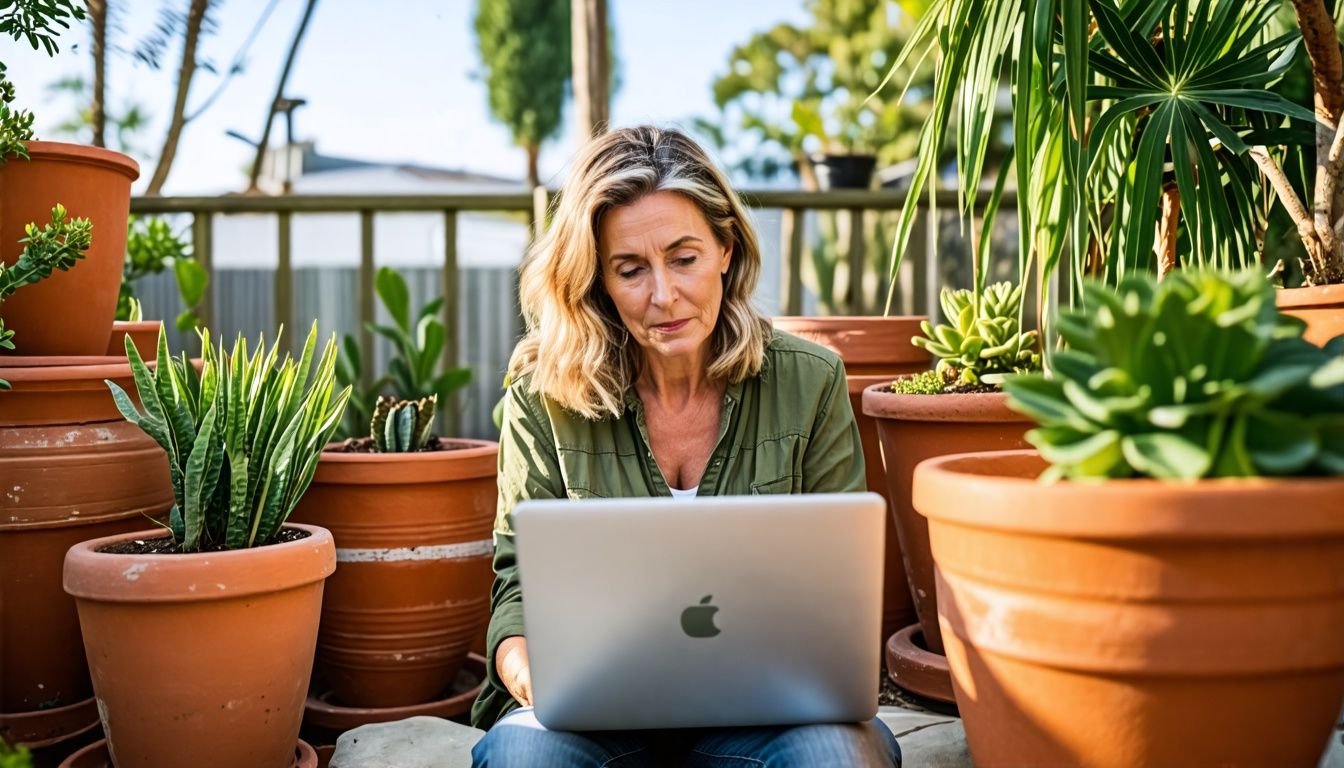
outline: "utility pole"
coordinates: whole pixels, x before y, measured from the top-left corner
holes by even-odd
[[[578,133],[581,138],[599,135],[608,129],[610,67],[608,54],[607,11],[607,0],[571,0],[571,21],[573,72],[572,77]]]

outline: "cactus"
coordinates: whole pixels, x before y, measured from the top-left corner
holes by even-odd
[[[414,401],[400,400],[390,396],[381,396],[375,406],[370,428],[370,433],[378,453],[384,453],[417,451],[424,449],[429,440],[437,403],[437,395],[432,395]]]
[[[912,339],[915,345],[927,350],[938,359],[936,372],[960,385],[999,384],[1009,374],[1040,370],[1040,355],[1037,349],[1037,331],[1021,331],[1019,317],[1023,289],[1006,281],[986,287],[977,307],[973,291],[943,289],[939,300],[945,316],[952,323],[933,326],[926,320],[921,325],[924,336]]]

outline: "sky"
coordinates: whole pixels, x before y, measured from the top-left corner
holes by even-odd
[[[314,140],[320,153],[377,161],[414,163],[522,179],[526,155],[512,145],[507,129],[491,119],[472,24],[476,0],[324,0],[317,5],[289,81],[287,95],[308,100],[295,114],[296,140]],[[689,125],[692,117],[715,115],[710,83],[724,70],[732,47],[779,22],[806,23],[803,0],[608,0],[622,82],[610,108],[613,125],[652,123]],[[304,0],[275,0],[274,9],[249,49],[245,71],[232,79],[217,100],[185,129],[165,194],[212,194],[240,190],[254,149],[225,133],[231,129],[255,139],[261,132],[287,48],[303,12]],[[85,29],[63,34],[60,54],[53,59],[9,38],[0,39],[0,55],[17,90],[17,107],[35,112],[37,137],[59,139],[53,130],[77,109],[73,98],[51,94],[48,84],[78,73],[92,79]],[[109,102],[114,108],[133,100],[149,108],[152,122],[139,141],[157,156],[175,92],[177,50],[171,52],[164,72],[154,72],[126,53],[109,58]],[[272,0],[216,0],[218,31],[202,43],[202,53],[224,72]],[[114,41],[129,50],[153,28],[164,1],[185,8],[185,0],[112,0],[121,30]],[[575,147],[572,115],[567,108],[564,135],[542,147],[541,175],[553,187]],[[188,102],[189,114],[203,104],[221,78],[198,72]],[[284,122],[277,118],[271,145],[284,140]],[[137,189],[141,189],[154,169],[145,167]]]

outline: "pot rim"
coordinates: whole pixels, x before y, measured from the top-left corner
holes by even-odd
[[[1246,478],[1214,478],[1185,483],[1143,478],[1092,482],[1068,481],[1046,484],[1035,479],[1047,465],[1034,449],[953,454],[922,461],[914,471],[913,498],[915,510],[932,521],[956,526],[1048,537],[1111,540],[1171,540],[1298,539],[1323,536],[1344,536],[1344,515],[1339,515],[1337,499],[1344,498],[1344,477]]]
[[[236,550],[181,554],[117,554],[96,551],[101,547],[128,540],[163,537],[164,529],[153,529],[97,538],[74,545],[66,554],[63,571],[63,590],[77,599],[110,602],[145,603],[191,602],[239,598],[251,595],[278,592],[325,580],[335,569],[335,549],[333,535],[326,529],[315,525],[287,522],[283,527],[304,530],[310,535],[295,541]]]
[[[128,155],[108,149],[83,144],[55,141],[33,140],[26,142],[26,148],[31,160],[45,160],[77,163],[98,166],[120,173],[133,182],[140,177],[140,168],[138,162]]]
[[[1281,288],[1276,293],[1276,305],[1281,308],[1295,309],[1300,308],[1339,308],[1339,305],[1344,305],[1344,284],[1329,284],[1329,285],[1293,288]]]
[[[377,485],[442,482],[474,479],[493,476],[497,470],[498,442],[468,438],[440,438],[441,440],[463,444],[469,446],[453,450],[406,453],[351,453],[332,450],[339,442],[329,443],[320,456],[313,482],[324,484]]]
[[[1020,422],[1026,424],[1034,423],[1030,418],[1008,408],[1006,392],[953,393],[945,394],[901,394],[887,391],[891,380],[910,376],[899,376],[865,388],[862,397],[862,411],[866,415],[881,419],[913,421],[942,421],[968,423]]]

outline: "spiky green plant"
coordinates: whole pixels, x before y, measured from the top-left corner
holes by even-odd
[[[175,502],[170,514],[170,528],[181,552],[213,546],[235,549],[263,545],[274,539],[313,477],[321,453],[341,418],[351,390],[335,391],[336,338],[328,339],[314,372],[312,365],[318,330],[314,322],[297,363],[287,354],[278,366],[279,336],[268,351],[262,338],[253,353],[240,335],[227,353],[222,342],[212,345],[208,330],[200,333],[203,355],[200,376],[184,352],[178,359],[169,357],[165,330],[160,329],[156,364],[152,371],[127,337],[126,350],[143,412],[117,384],[107,381],[120,412],[167,451]]]
[[[978,299],[971,290],[944,288],[940,295],[941,306],[950,323],[933,326],[926,320],[920,324],[925,336],[912,339],[915,345],[927,350],[938,360],[936,373],[961,385],[999,384],[1005,375],[1040,370],[1040,362],[1036,330],[1022,331],[1020,320],[1022,289],[1007,282],[987,286]]]
[[[370,433],[378,453],[409,452],[423,449],[429,441],[437,403],[437,395],[431,395],[414,401],[401,400],[388,396],[380,397],[375,406],[371,422]]]
[[[1051,465],[1049,478],[1098,478],[1140,476],[1188,480],[1204,477],[1324,474],[1344,474],[1344,334],[1320,348],[1302,340],[1303,322],[1277,312],[1274,290],[1257,270],[1230,274],[1189,271],[1172,273],[1159,284],[1150,276],[1126,277],[1114,291],[1098,283],[1085,284],[1089,311],[1066,311],[1059,317],[1059,330],[1069,348],[1053,355],[1053,378],[1035,375],[1008,378],[1009,405],[1039,423],[1027,436]]]

